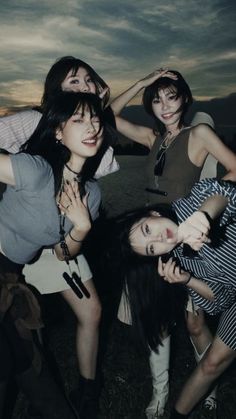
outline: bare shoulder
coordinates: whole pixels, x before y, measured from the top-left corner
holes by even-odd
[[[191,128],[191,132],[192,136],[199,138],[205,139],[208,136],[213,134],[214,132],[212,128],[209,125],[202,123],[199,124]]]

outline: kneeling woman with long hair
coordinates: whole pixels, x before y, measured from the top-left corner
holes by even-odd
[[[236,301],[236,189],[233,183],[224,181],[218,182],[213,179],[206,179],[196,184],[187,198],[177,200],[169,207],[167,211],[160,207],[152,211],[145,209],[131,214],[125,217],[120,224],[122,249],[127,265],[131,259],[133,266],[135,260],[146,263],[150,257],[158,269],[157,280],[166,283],[184,285],[197,305],[210,314],[222,313],[215,337],[211,346],[186,384],[176,404],[176,409],[172,413],[171,419],[182,417],[187,417],[191,410],[204,395],[218,376],[226,369],[235,358],[236,350],[236,330],[235,325]],[[190,255],[182,244],[190,245],[196,253]],[[129,293],[134,291],[135,284],[132,284],[133,290],[129,289],[130,282],[128,276],[127,285]],[[152,340],[147,335],[149,346],[153,346]],[[160,335],[161,328],[156,339],[157,343]],[[166,326],[167,319],[162,323]]]

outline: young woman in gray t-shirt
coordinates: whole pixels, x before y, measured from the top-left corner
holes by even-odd
[[[88,207],[93,208],[100,196],[92,179],[100,161],[108,146],[107,136],[104,125],[104,117],[99,98],[95,94],[63,92],[49,102],[35,132],[25,146],[23,152],[16,155],[0,155],[0,181],[9,184],[0,203],[0,230],[1,256],[0,286],[1,294],[0,305],[1,317],[0,330],[3,354],[0,358],[1,365],[0,370],[0,395],[3,396],[7,380],[14,371],[19,383],[34,405],[44,417],[54,418],[59,408],[64,417],[74,417],[68,406],[62,405],[63,398],[59,397],[55,404],[53,397],[45,403],[45,391],[48,392],[53,386],[42,388],[39,392],[42,362],[33,344],[30,330],[42,326],[38,304],[26,285],[19,283],[19,273],[22,265],[32,260],[43,246],[53,246],[58,259],[68,261],[79,252],[83,241],[91,227],[90,215]],[[86,288],[83,288],[84,299],[89,296],[90,290],[86,283]],[[89,197],[86,190],[90,191]]]

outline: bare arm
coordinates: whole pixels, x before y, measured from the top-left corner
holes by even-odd
[[[202,297],[210,301],[214,301],[214,296],[213,292],[209,286],[200,279],[198,278],[196,278],[190,274],[190,279],[186,286],[194,291]]]
[[[156,70],[147,76],[137,82],[124,92],[112,101],[110,105],[116,117],[116,122],[117,130],[122,134],[131,140],[139,143],[151,149],[155,140],[155,136],[151,128],[134,124],[118,116],[122,110],[141,90],[150,85],[158,79],[164,76],[176,79],[176,75],[175,75],[167,70]]]
[[[142,79],[138,81],[112,101],[110,105],[115,115],[119,115],[122,110],[130,101],[132,99],[143,89],[147,87],[153,83],[158,79],[165,76],[174,79],[178,77],[166,69],[159,69],[161,70],[156,70],[148,75]]]
[[[177,266],[175,261],[171,258],[165,263],[162,262],[161,257],[159,257],[158,264],[158,272],[164,279],[166,281],[172,284],[177,284],[177,283],[185,285],[193,290],[201,296],[206,299],[212,301],[214,300],[214,296],[213,292],[208,285],[201,280],[191,275],[190,273],[185,271],[178,266]]]
[[[214,195],[210,197],[206,199],[206,200],[201,206],[198,211],[202,211],[207,213],[211,218],[212,219],[216,219],[225,209],[228,203],[228,198],[224,196],[220,195]]]
[[[151,149],[152,146],[155,140],[155,136],[152,129],[151,128],[134,124],[122,118],[117,116],[116,119],[116,126],[118,131],[125,136],[131,140],[141,144]]]
[[[15,180],[12,165],[11,161],[10,156],[4,154],[0,154],[0,182],[11,185],[15,185]]]
[[[86,230],[83,230],[79,227],[74,226],[70,232],[70,233],[66,235],[65,240],[67,246],[69,251],[70,258],[77,256],[81,249],[83,241],[85,238],[89,230],[85,231]],[[65,260],[65,256],[63,252],[63,250],[60,243],[59,243],[54,246],[54,248],[55,252],[59,260]]]
[[[229,180],[236,181],[236,154],[232,151],[226,146],[209,126],[202,124],[200,124],[191,130],[190,139],[190,143],[189,156],[191,161],[198,166],[202,165],[207,155],[210,154],[214,157],[224,166],[227,171],[226,175],[222,178],[225,180]]]

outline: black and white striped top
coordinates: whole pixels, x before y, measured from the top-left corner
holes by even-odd
[[[233,349],[236,349],[236,332],[235,328],[236,303],[236,187],[234,183],[212,179],[205,179],[195,184],[190,194],[185,198],[177,200],[173,203],[173,207],[177,215],[179,222],[183,221],[196,211],[207,198],[214,195],[222,195],[228,198],[229,201],[227,206],[220,218],[220,226],[225,226],[224,233],[224,238],[220,237],[217,247],[205,244],[197,254],[193,257],[189,257],[184,255],[182,247],[179,247],[174,250],[174,255],[178,258],[183,269],[192,272],[193,275],[206,283],[212,290],[214,294],[214,301],[209,301],[205,299],[192,290],[189,291],[195,303],[205,311],[210,314],[214,314],[222,312],[232,312],[227,321],[230,319],[231,326],[223,324],[223,330],[227,331],[227,337],[222,340]],[[228,339],[230,335],[230,341],[233,340],[233,344],[229,344]]]

